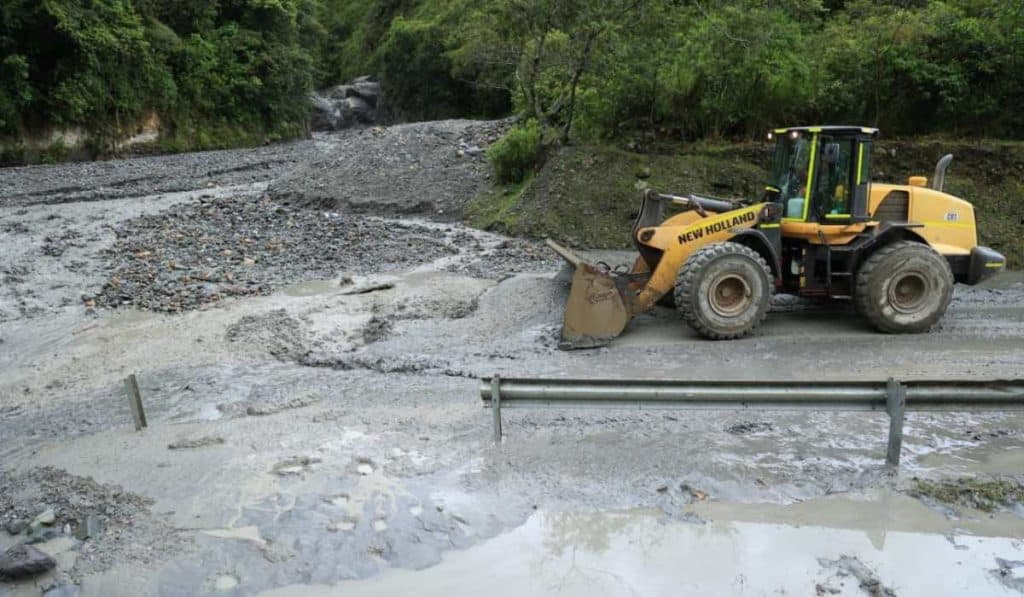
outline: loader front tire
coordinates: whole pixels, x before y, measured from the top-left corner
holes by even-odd
[[[869,256],[858,272],[855,296],[857,310],[878,330],[889,333],[919,333],[929,331],[943,316],[950,302],[953,290],[954,278],[947,260],[928,245],[911,241],[899,241],[882,247]]]
[[[773,286],[770,269],[764,259],[751,248],[733,242],[722,242],[708,245],[697,250],[688,258],[679,271],[674,291],[676,306],[686,322],[703,337],[718,340],[736,339],[746,335],[762,323],[768,313]]]

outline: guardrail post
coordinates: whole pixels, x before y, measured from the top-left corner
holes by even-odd
[[[886,460],[886,464],[894,468],[899,466],[901,452],[906,396],[906,387],[892,378],[888,378],[886,386],[886,406],[890,419],[890,424]]]
[[[496,373],[491,380],[491,401],[493,424],[494,442],[500,444],[502,440],[502,427],[500,405],[500,377]]]
[[[147,422],[143,406],[140,392],[135,374],[130,374],[125,380],[125,388],[126,394],[129,400],[129,404],[132,414],[136,430],[137,431],[147,427]]]

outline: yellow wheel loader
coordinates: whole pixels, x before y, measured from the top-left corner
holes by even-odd
[[[774,161],[768,186],[760,200],[725,200],[695,195],[679,196],[646,191],[631,234],[639,255],[630,270],[617,273],[604,264],[592,264],[549,239],[548,244],[575,268],[562,331],[562,348],[586,348],[604,345],[622,333],[631,319],[660,303],[673,302],[685,321],[702,336],[712,339],[736,339],[748,334],[766,318],[773,290],[804,296],[853,300],[859,312],[878,330],[890,333],[925,333],[945,314],[955,282],[973,285],[1005,268],[1005,258],[994,250],[978,245],[973,205],[942,190],[951,155],[939,161],[930,187],[925,177],[912,176],[906,185],[871,183],[871,151],[878,129],[848,126],[811,126],[774,129],[768,138],[775,141]],[[671,205],[678,212],[664,220],[664,206]]]

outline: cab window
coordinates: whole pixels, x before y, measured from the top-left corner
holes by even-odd
[[[856,171],[854,152],[855,144],[853,139],[834,140],[824,136],[821,145],[820,169],[818,174],[812,201],[815,210],[823,219],[849,217]]]

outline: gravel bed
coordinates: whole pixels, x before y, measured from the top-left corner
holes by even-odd
[[[492,169],[485,156],[486,148],[500,137],[511,121],[483,121],[450,120],[377,127],[355,131],[341,143],[333,144],[316,157],[270,183],[267,194],[282,202],[325,209],[370,213],[375,215],[419,214],[441,219],[458,219],[469,201],[489,186]]]
[[[196,308],[228,297],[265,294],[282,285],[313,279],[327,279],[351,273],[377,273],[424,264],[457,253],[458,234],[453,237],[453,229],[285,206],[266,199],[203,199],[167,212],[142,216],[125,222],[116,229],[117,241],[104,254],[112,273],[96,297],[82,297],[87,306],[117,307],[122,305],[159,311],[178,311]]]

